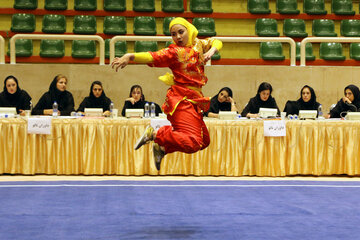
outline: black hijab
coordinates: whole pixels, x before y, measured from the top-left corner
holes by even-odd
[[[96,107],[102,108],[106,103],[107,105],[107,98],[102,86],[102,83],[99,81],[95,81],[91,84],[89,98],[89,102],[91,106]],[[100,97],[95,97],[95,95],[93,93],[93,89],[94,85],[98,85],[101,86],[102,90],[102,95],[101,93]]]
[[[61,75],[57,75],[53,80],[50,85],[49,89],[48,93],[49,92],[51,99],[52,102],[56,101],[59,104],[65,95],[66,93],[66,89],[65,91],[61,91],[56,87],[57,83],[60,79],[65,78],[67,82],[67,80],[66,77]]]
[[[21,99],[20,100],[21,91],[22,91],[19,86],[17,78],[15,76],[9,75],[11,76],[6,77],[4,81],[4,86],[3,90],[4,96],[9,103],[9,104],[13,106],[17,106]],[[13,79],[16,83],[17,84],[17,88],[16,92],[12,94],[8,92],[6,85],[6,84],[9,79]]]
[[[259,108],[277,108],[277,105],[275,100],[272,96],[272,89],[273,91],[271,84],[266,82],[264,82],[260,84],[256,95],[254,99],[256,106],[259,106]],[[269,90],[270,92],[270,94],[267,100],[265,101],[262,100],[260,96],[260,93],[265,90]]]
[[[223,91],[225,91],[228,93],[229,97],[233,97],[233,95],[232,90],[228,87],[223,87],[216,95],[211,98],[210,107],[209,111],[207,112],[218,113],[220,112],[218,111],[231,111],[231,103],[229,102],[219,102],[218,99],[219,94]]]
[[[352,104],[356,106],[359,110],[360,106],[360,91],[358,87],[354,85],[347,85],[349,86],[345,87],[344,92],[344,96],[347,89],[348,89],[352,92],[354,96],[354,101],[353,99]]]
[[[297,101],[298,106],[299,110],[317,110],[319,105],[316,100],[316,96],[315,92],[313,88],[307,85],[304,85],[300,92],[300,97]],[[311,94],[311,98],[308,102],[304,102],[303,98],[302,97],[302,93],[305,88],[308,88]]]

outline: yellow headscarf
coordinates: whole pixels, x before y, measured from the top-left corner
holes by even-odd
[[[172,27],[173,26],[178,24],[183,26],[187,29],[188,33],[188,41],[186,45],[186,47],[190,47],[194,45],[195,44],[195,40],[198,34],[198,31],[195,26],[190,23],[185,19],[180,17],[177,17],[170,22],[169,27],[170,32]],[[174,78],[173,74],[167,73],[164,75],[159,77],[159,81],[160,80],[167,85],[174,85]]]
[[[189,38],[187,43],[186,45],[187,47],[191,47],[193,45],[198,34],[198,31],[194,25],[193,25],[185,19],[181,17],[177,17],[170,22],[169,26],[169,30],[171,30],[172,26],[178,24],[183,26],[187,29]]]

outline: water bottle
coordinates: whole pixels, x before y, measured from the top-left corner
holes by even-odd
[[[150,116],[151,118],[155,118],[155,104],[152,102],[150,106]]]
[[[110,116],[112,119],[113,115],[114,104],[115,103],[111,102],[109,108],[110,112]]]
[[[322,106],[321,103],[318,108],[318,117],[319,119],[323,119],[323,115]]]
[[[52,115],[53,117],[57,117],[58,115],[58,105],[56,101],[54,101],[53,106],[53,114]]]
[[[149,115],[149,104],[147,101],[144,108],[145,110],[144,117],[147,118],[151,117]]]

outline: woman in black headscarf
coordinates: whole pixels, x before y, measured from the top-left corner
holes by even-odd
[[[360,91],[358,87],[354,85],[348,85],[344,90],[344,97],[338,101],[336,105],[330,112],[330,118],[338,118],[343,117],[345,116],[341,113],[350,112],[356,112],[359,110],[360,106]]]
[[[125,116],[126,112],[126,109],[144,109],[144,107],[147,102],[146,100],[145,102],[145,97],[143,93],[142,88],[140,85],[133,85],[130,90],[130,92],[129,96],[125,101],[122,111],[122,116]],[[157,117],[162,111],[159,105],[155,103],[155,113]],[[150,104],[152,103],[148,102],[150,106]]]
[[[50,84],[49,91],[43,94],[39,101],[34,108],[32,112],[33,115],[52,115],[53,111],[53,105],[56,101],[58,105],[58,115],[69,116],[72,111],[74,111],[74,100],[72,94],[66,90],[66,86],[68,82],[67,78],[63,75],[57,75]]]
[[[287,101],[286,106],[285,104],[284,112],[286,112],[286,115],[290,115],[288,114],[294,115],[298,115],[299,114],[299,110],[318,110],[318,109],[320,105],[321,104],[316,101],[316,96],[315,92],[313,88],[307,85],[305,85],[301,90],[300,94],[300,98],[296,101]]]
[[[262,108],[276,108],[278,112],[278,116],[280,113],[279,109],[275,100],[276,99],[271,96],[272,91],[272,87],[270,83],[264,82],[259,85],[259,87],[256,96],[250,99],[248,103],[244,109],[241,114],[242,117],[254,118],[258,117],[259,109]]]
[[[84,98],[84,99],[77,110],[79,112],[84,112],[85,107],[86,108],[102,108],[103,110],[103,115],[105,116],[109,116],[110,114],[110,108],[111,100],[106,96],[102,86],[102,83],[99,81],[94,81],[91,85],[90,92],[89,96]]]
[[[25,110],[29,110],[30,108],[31,102],[31,98],[28,93],[24,90],[20,89],[18,82],[18,81],[15,76],[9,75],[11,76],[6,77],[4,81],[4,88],[3,92],[0,93],[0,107],[15,107],[17,111],[20,115],[25,115]]]
[[[223,87],[218,93],[218,94],[211,98],[209,111],[204,113],[205,116],[209,117],[218,118],[219,116],[219,111],[238,111],[236,107],[236,104],[232,97],[233,97],[233,94],[231,89],[227,87]]]

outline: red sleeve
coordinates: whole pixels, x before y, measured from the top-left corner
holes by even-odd
[[[149,66],[156,67],[168,67],[177,60],[177,54],[175,48],[171,47],[156,51],[158,52],[150,52],[153,58],[153,62],[148,64]]]

